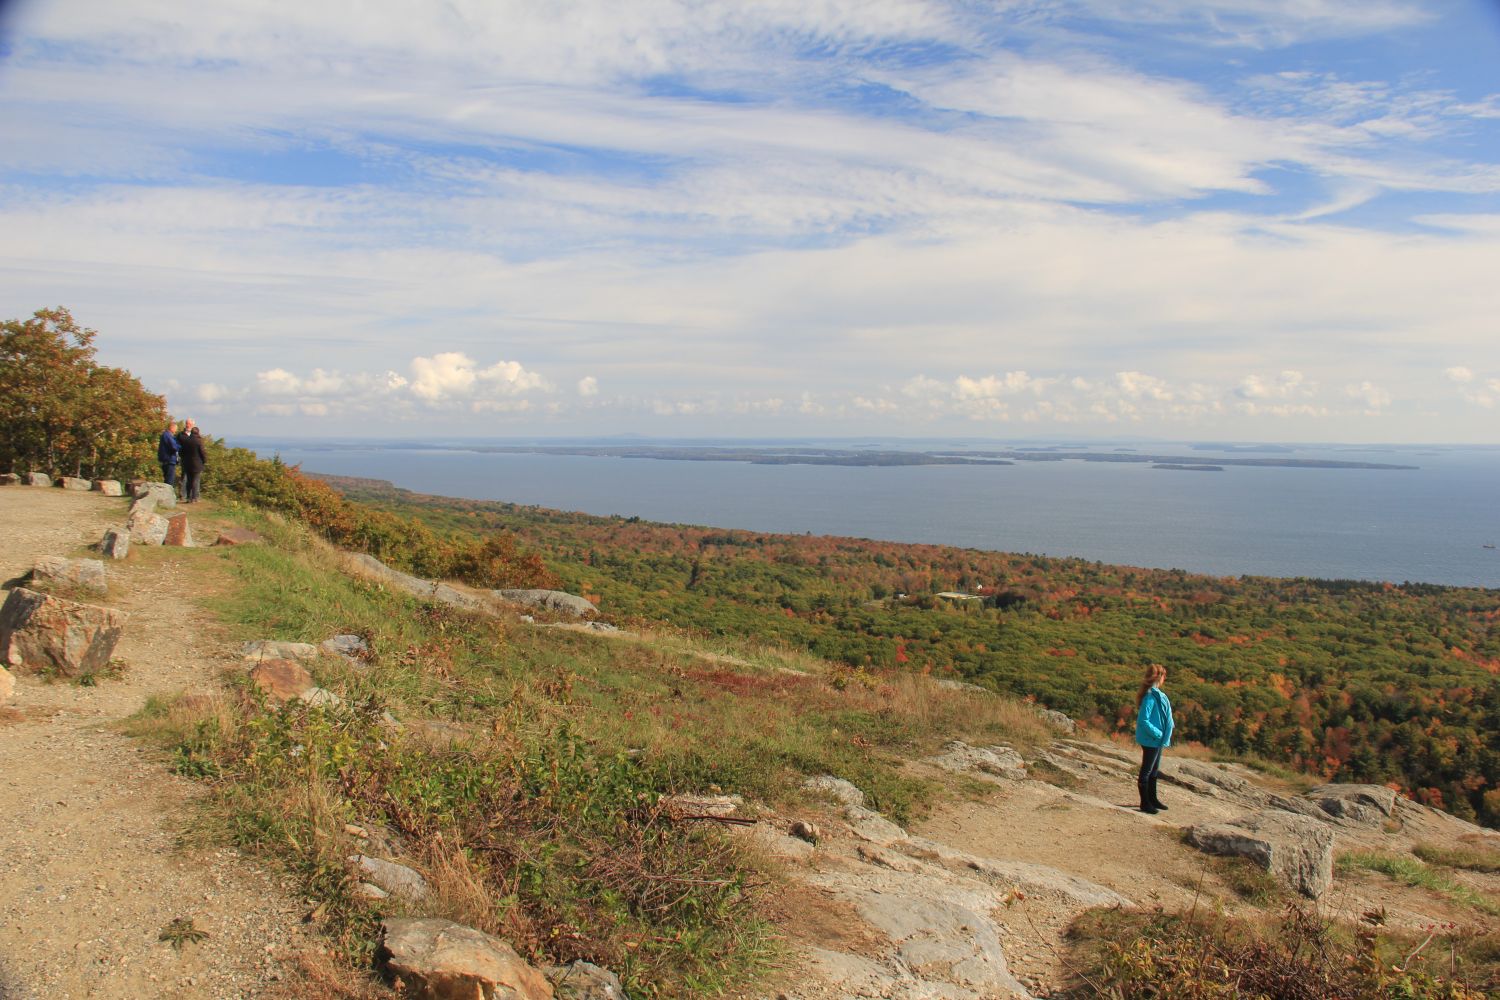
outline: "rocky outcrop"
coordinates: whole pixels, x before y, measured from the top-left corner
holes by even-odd
[[[14,473],[0,474],[0,486],[13,486],[22,484],[22,477]]]
[[[358,875],[364,880],[375,885],[387,894],[402,897],[412,902],[419,902],[427,898],[431,891],[427,882],[418,872],[407,866],[358,853],[348,859],[358,870]]]
[[[1324,804],[1330,802],[1350,803],[1371,809],[1386,817],[1391,816],[1395,809],[1398,796],[1396,791],[1383,785],[1347,783],[1332,783],[1319,786],[1308,791],[1306,797],[1316,802],[1328,812],[1339,815],[1336,810]]]
[[[576,960],[567,966],[549,966],[545,973],[553,986],[557,1000],[630,1000],[618,978],[612,973],[594,964],[581,960]]]
[[[0,663],[29,670],[54,672],[66,678],[92,674],[108,665],[128,617],[123,612],[76,602],[22,588],[11,591],[0,611]]]
[[[127,557],[130,545],[130,535],[128,527],[112,527],[106,530],[100,544],[101,553],[108,558],[116,560],[121,560]]]
[[[15,689],[15,680],[13,675],[1,665],[0,668],[0,706],[3,706],[10,698],[13,694]]]
[[[78,477],[63,476],[58,480],[58,484],[62,489],[83,492],[92,490],[92,481]]]
[[[100,493],[105,496],[115,497],[119,497],[123,495],[123,491],[122,484],[116,480],[99,479],[92,481],[92,489]]]
[[[593,603],[583,598],[562,591],[539,589],[503,589],[490,591],[493,596],[508,603],[580,617],[599,614],[599,609]]]
[[[506,942],[471,928],[438,918],[390,918],[382,922],[384,931],[380,954],[381,963],[390,976],[398,982],[402,995],[413,1000],[550,1000],[555,994],[544,973],[528,964]]]
[[[804,783],[804,788],[832,799],[841,806],[844,818],[848,821],[851,833],[868,843],[883,845],[905,839],[906,831],[879,813],[866,807],[864,793],[850,782],[827,775],[808,778]]]
[[[32,581],[39,584],[60,585],[101,594],[107,593],[107,581],[103,562],[95,559],[72,559],[56,556],[49,556],[38,560],[31,574]]]
[[[1008,746],[973,747],[961,741],[953,741],[946,745],[942,754],[926,761],[952,773],[967,774],[982,780],[995,781],[1020,781],[1028,778],[1024,761],[1020,754]]]
[[[51,487],[53,484],[51,477],[45,473],[33,472],[25,474],[25,480],[27,485],[38,487]]]
[[[429,581],[392,569],[366,553],[350,554],[350,558],[361,571],[391,586],[425,600],[434,601],[472,612],[486,613],[492,610],[484,600],[444,583]]]
[[[1277,810],[1266,810],[1238,818],[1228,823],[1195,825],[1189,828],[1186,835],[1189,843],[1208,853],[1244,857],[1271,873],[1288,888],[1315,900],[1324,894],[1332,883],[1333,863],[1333,832],[1327,825],[1312,818]]]

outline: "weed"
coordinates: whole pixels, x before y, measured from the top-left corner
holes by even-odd
[[[172,919],[162,930],[158,936],[158,940],[168,942],[174,950],[180,951],[186,943],[199,943],[209,937],[208,933],[196,927],[192,918],[184,918],[180,917]]]

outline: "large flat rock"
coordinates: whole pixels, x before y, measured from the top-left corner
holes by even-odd
[[[523,960],[506,942],[477,930],[440,918],[391,918],[383,921],[382,962],[388,972],[400,985],[401,995],[412,1000],[551,1000],[555,992],[543,973]]]

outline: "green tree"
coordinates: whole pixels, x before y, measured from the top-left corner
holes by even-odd
[[[149,469],[152,440],[166,419],[165,399],[149,392],[126,370],[98,366],[94,360],[96,331],[80,326],[65,308],[38,310],[30,319],[0,322],[0,464],[15,472],[44,471],[52,474],[133,476]]]

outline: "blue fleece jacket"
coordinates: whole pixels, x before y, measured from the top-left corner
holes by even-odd
[[[158,463],[162,465],[176,465],[179,460],[180,445],[170,431],[163,431],[160,437],[158,447]]]
[[[1135,738],[1138,744],[1145,747],[1170,747],[1174,726],[1170,702],[1166,694],[1157,687],[1151,687],[1141,703],[1137,718]]]

